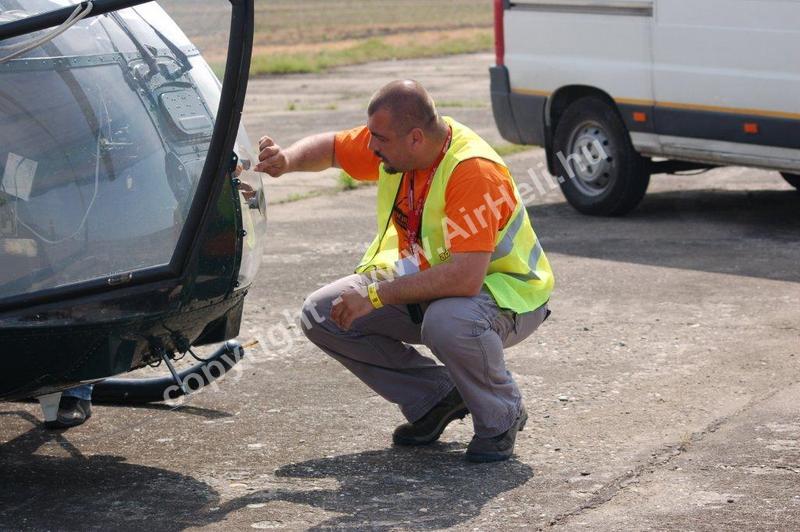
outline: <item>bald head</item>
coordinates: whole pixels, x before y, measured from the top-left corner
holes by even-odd
[[[414,128],[419,128],[428,133],[435,133],[441,129],[440,121],[432,98],[422,85],[413,80],[398,80],[389,83],[376,92],[369,103],[368,114],[370,116],[382,109],[389,111],[395,131],[400,134],[404,134]]]

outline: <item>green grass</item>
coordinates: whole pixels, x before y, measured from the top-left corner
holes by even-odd
[[[363,181],[357,180],[352,177],[343,170],[339,173],[338,179],[339,189],[344,191],[351,190],[361,187],[366,186],[374,186],[378,183],[375,181]]]
[[[343,190],[351,190],[359,187],[359,182],[353,178],[348,174],[344,171],[341,171],[338,177],[339,187]]]
[[[525,145],[509,144],[504,144],[500,145],[493,145],[492,148],[502,157],[510,156],[519,153],[532,149],[532,146]]]
[[[252,74],[313,73],[334,67],[383,60],[437,56],[490,50],[492,46],[492,3],[487,0],[323,0],[255,0],[255,25]],[[202,52],[218,76],[222,76],[228,40],[230,5],[219,0],[160,0],[160,4]]]
[[[484,108],[488,107],[488,103],[482,101],[476,100],[441,100],[436,102],[437,107],[442,108]]]
[[[332,193],[328,190],[324,189],[320,189],[318,190],[313,190],[308,192],[300,193],[293,193],[289,195],[285,198],[270,203],[274,205],[277,205],[295,202],[297,201]]]
[[[338,109],[338,105],[334,103],[323,105],[310,105],[304,106],[299,104],[295,102],[288,102],[286,109],[288,111],[334,111]]]
[[[366,186],[374,186],[378,183],[374,181],[360,181],[353,178],[342,169],[338,177],[338,185],[336,189],[325,188],[299,193],[293,193],[282,199],[270,203],[276,205],[291,203],[307,199],[324,195],[331,195],[339,192],[352,190]]]
[[[281,53],[271,54],[258,54],[253,57],[250,71],[252,75],[300,73],[314,73],[323,71],[333,67],[365,63],[374,61],[428,57],[467,53],[490,50],[493,42],[492,34],[489,30],[475,34],[469,38],[447,38],[427,45],[415,44],[411,41],[400,45],[390,44],[380,38],[371,38],[342,49],[322,50],[318,52]]]

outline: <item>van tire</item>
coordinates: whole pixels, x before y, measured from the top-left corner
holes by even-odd
[[[635,208],[645,195],[650,180],[649,161],[635,151],[626,128],[616,109],[600,97],[588,96],[577,100],[567,107],[558,123],[554,134],[551,155],[562,191],[567,200],[575,209],[584,214],[606,216],[617,216],[626,214]],[[581,154],[588,150],[588,156],[579,156],[590,164],[577,164],[573,156],[560,154]]]
[[[800,174],[782,173],[783,178],[791,185],[795,187],[796,189],[800,190]]]

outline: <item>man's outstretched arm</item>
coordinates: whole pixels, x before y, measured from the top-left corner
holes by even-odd
[[[286,173],[300,171],[321,171],[336,165],[334,154],[334,148],[335,132],[329,132],[306,137],[296,142],[289,147],[285,149],[275,144],[272,138],[265,136],[260,139],[259,146],[259,163],[255,166],[256,171],[264,172],[273,177],[278,177]]]

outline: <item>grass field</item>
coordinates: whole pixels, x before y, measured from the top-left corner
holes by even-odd
[[[492,6],[490,0],[256,0],[256,17],[252,74],[300,72],[312,72],[335,66],[387,59],[419,57],[489,50],[492,44],[491,24]],[[224,61],[229,15],[228,3],[221,0],[160,0],[161,4],[213,64]]]

